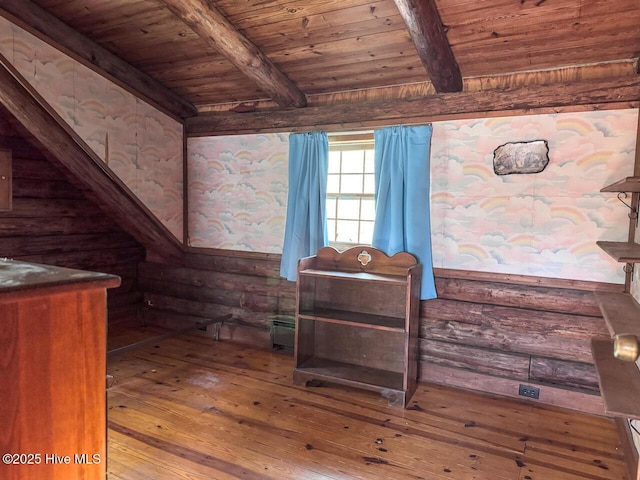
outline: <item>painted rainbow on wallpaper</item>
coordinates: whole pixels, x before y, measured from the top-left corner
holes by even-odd
[[[637,111],[629,109],[616,111],[535,115],[524,117],[499,117],[481,120],[465,120],[434,123],[431,158],[431,225],[434,267],[546,276],[621,283],[624,279],[618,265],[595,245],[596,240],[617,238],[619,229],[627,225],[626,210],[612,204],[612,195],[598,192],[607,179],[625,177],[632,171]],[[261,252],[281,252],[286,210],[288,140],[284,134],[189,139],[190,203],[192,210],[190,218],[224,218],[225,229],[218,223],[199,222],[190,225],[190,237],[201,247],[232,248]],[[539,136],[538,132],[546,132],[551,151],[548,172],[504,180],[492,173],[492,150],[504,143]],[[227,195],[234,185],[242,185],[248,193],[240,210]],[[595,126],[612,122],[619,127],[604,137]],[[607,218],[606,226],[598,225],[589,218]],[[210,185],[211,194],[202,188],[202,183]],[[452,155],[460,161],[451,163]],[[229,211],[240,215],[229,217]]]
[[[595,130],[594,126],[590,123],[582,118],[578,118],[575,114],[569,114],[564,117],[559,117],[556,123],[556,128],[559,130],[569,130],[582,136],[586,136]]]

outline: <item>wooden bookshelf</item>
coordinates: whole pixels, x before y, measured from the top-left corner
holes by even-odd
[[[375,248],[359,246],[340,252],[330,247],[320,249],[317,255],[299,260],[296,294],[296,322],[294,384],[305,385],[311,381],[323,381],[380,392],[391,405],[405,408],[416,388],[417,378],[418,346],[417,340],[421,266],[413,256],[403,252],[390,257]]]

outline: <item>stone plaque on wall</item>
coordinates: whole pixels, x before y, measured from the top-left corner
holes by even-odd
[[[549,150],[547,141],[543,140],[537,140],[526,142],[510,142],[500,146],[494,150],[493,166],[495,174],[500,175],[532,173],[538,173],[543,171],[549,162],[548,154]]]

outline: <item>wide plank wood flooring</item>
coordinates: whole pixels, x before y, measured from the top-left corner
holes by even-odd
[[[114,386],[108,389],[108,479],[113,480],[243,479],[312,480],[347,479],[564,480],[625,478],[625,467],[612,420],[546,407],[529,402],[484,395],[421,383],[408,408],[390,408],[378,394],[328,385],[304,388],[292,385],[292,356],[227,342],[219,342],[199,331],[164,340],[108,358],[108,373],[114,376]]]

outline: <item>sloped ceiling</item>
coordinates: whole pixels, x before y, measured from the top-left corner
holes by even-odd
[[[285,119],[290,110],[329,106],[343,110],[350,105],[422,99],[456,99],[469,103],[466,93],[497,92],[532,86],[557,87],[556,95],[574,95],[565,85],[582,82],[603,82],[601,87],[634,86],[635,90],[620,99],[624,102],[637,102],[638,57],[640,53],[640,3],[636,0],[385,0],[374,1],[350,0],[210,0],[0,0],[0,12],[113,76],[181,118],[219,115],[220,124],[229,112],[245,116],[249,130],[257,126],[251,113],[274,113],[274,118]],[[363,120],[370,115],[365,108]]]

